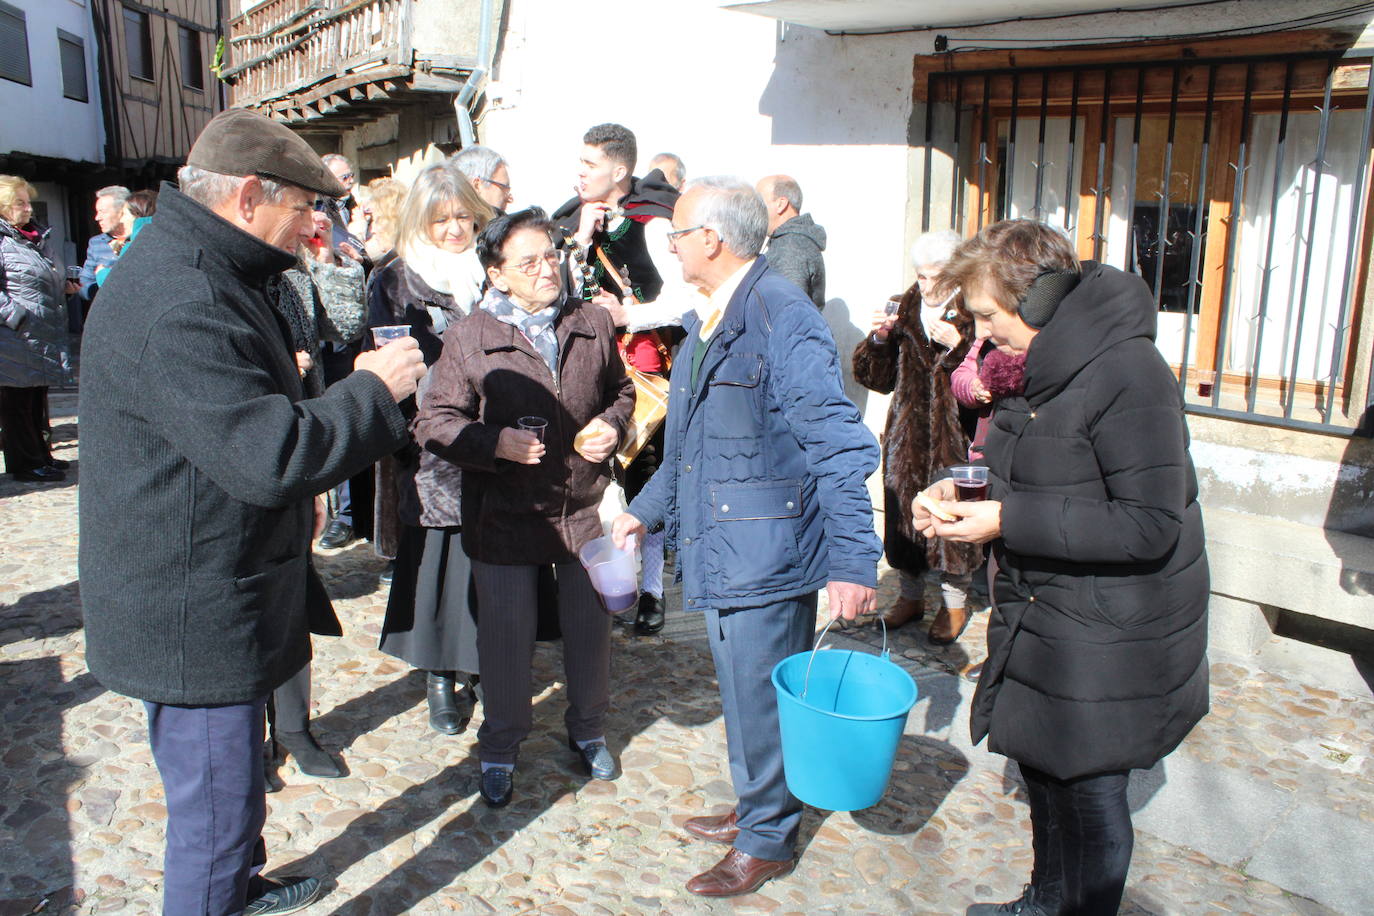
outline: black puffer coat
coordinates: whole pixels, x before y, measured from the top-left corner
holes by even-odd
[[[1025,362],[1025,395],[998,401],[985,452],[994,479],[992,497],[1002,500],[1002,538],[994,546],[1000,568],[988,636],[989,658],[975,697],[970,728],[975,742],[989,736],[989,748],[1061,778],[1152,765],[1176,747],[1208,709],[1206,620],[1209,580],[1196,480],[1177,381],[1153,344],[1156,320],[1151,295],[1138,277],[1085,261],[1083,279],[1032,343]]]

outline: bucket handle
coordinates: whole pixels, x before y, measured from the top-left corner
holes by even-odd
[[[822,641],[838,617],[832,617],[816,638],[807,667],[803,688],[800,699],[805,700],[809,686],[809,678],[816,653],[819,649]],[[888,635],[885,622],[880,614],[878,620],[882,626],[883,632],[883,646],[880,658],[886,660],[890,658],[888,647]]]

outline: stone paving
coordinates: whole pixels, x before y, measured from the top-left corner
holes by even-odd
[[[337,781],[304,778],[290,761],[275,771],[267,827],[270,872],[318,874],[329,889],[309,914],[492,913],[962,913],[968,902],[1015,898],[1030,869],[1029,827],[1023,793],[1007,761],[967,743],[968,684],[957,673],[982,655],[984,614],[956,646],[937,650],[917,627],[892,634],[893,651],[921,686],[886,798],[873,809],[848,814],[806,810],[798,870],[747,897],[712,902],[686,894],[683,882],[715,861],[722,848],[689,839],[679,826],[688,815],[726,810],[732,799],[710,659],[689,618],[674,614],[663,638],[616,637],[609,735],[625,771],[616,783],[589,782],[577,771],[563,742],[559,647],[541,644],[536,654],[535,731],[524,746],[514,802],[501,811],[486,810],[476,793],[475,728],[446,738],[426,726],[422,677],[374,649],[387,596],[375,582],[381,564],[363,543],[317,558],[347,635],[315,641],[315,724],[322,745],[341,754],[350,773]],[[62,486],[0,482],[0,844],[0,913],[155,913],[159,910],[164,806],[140,703],[105,691],[85,669],[76,569],[75,470]],[[1309,687],[1235,662],[1213,664],[1213,711],[1169,763],[1181,758],[1353,819],[1374,835],[1374,763],[1364,754],[1374,743],[1374,700]],[[1123,914],[1321,914],[1342,912],[1247,874],[1245,861],[1228,864],[1140,829]],[[54,397],[54,433],[61,457],[77,459],[73,396]],[[882,636],[867,627],[838,634],[837,645],[878,647]],[[1350,866],[1368,858],[1368,842],[1350,851]],[[887,601],[896,587],[890,574],[883,581]]]

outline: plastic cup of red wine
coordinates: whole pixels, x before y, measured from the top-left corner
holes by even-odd
[[[540,442],[545,442],[545,434],[548,422],[545,418],[534,416],[525,416],[518,419],[518,428],[522,430],[534,433]]]
[[[952,478],[955,485],[956,496],[959,501],[977,501],[986,499],[988,491],[988,469],[983,466],[971,466],[958,466],[951,469]]]

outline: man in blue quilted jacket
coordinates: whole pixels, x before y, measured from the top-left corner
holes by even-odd
[[[676,554],[686,610],[704,612],[721,694],[737,807],[724,815],[689,818],[684,827],[696,836],[732,846],[721,862],[687,883],[689,892],[722,898],[749,893],[793,868],[801,805],[785,785],[772,668],[782,659],[812,647],[819,588],[826,587],[831,617],[850,619],[873,609],[880,544],[865,480],[879,465],[878,443],[843,390],[836,344],[816,307],[759,255],[767,233],[767,210],[754,188],[735,178],[702,178],[688,184],[674,211],[669,243],[681,263],[684,279],[710,297],[683,325],[687,335],[673,367],[663,463],[612,530],[619,543],[629,534],[664,528]]]

